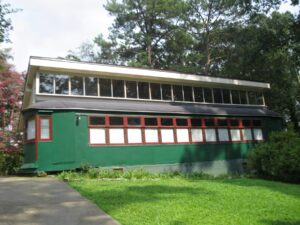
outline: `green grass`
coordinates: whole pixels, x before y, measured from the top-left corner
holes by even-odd
[[[85,179],[80,181],[73,181],[69,183],[84,196],[96,204],[103,210],[119,221],[123,225],[204,225],[208,224],[217,225],[256,225],[260,224],[271,225],[300,225],[300,187],[299,185],[245,178],[239,179],[219,179],[205,180],[187,179],[180,177],[153,180],[129,180],[109,181]]]

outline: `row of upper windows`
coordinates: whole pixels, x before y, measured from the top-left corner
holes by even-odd
[[[94,145],[127,144],[157,144],[178,143],[221,142],[258,141],[263,140],[263,132],[261,126],[261,120],[251,119],[226,119],[212,118],[189,118],[145,117],[97,116],[89,116],[89,144]]]
[[[192,102],[198,102],[228,104],[239,104],[264,105],[264,100],[263,93],[259,92],[227,89],[202,87],[168,84],[153,83],[137,81],[119,80],[90,77],[83,77],[64,75],[39,73],[39,93],[64,95],[83,96],[97,96],[104,97],[127,98],[132,99],[155,100]]]

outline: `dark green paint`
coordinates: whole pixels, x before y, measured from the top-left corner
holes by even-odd
[[[144,165],[167,164],[213,161],[216,160],[227,160],[245,158],[249,150],[256,144],[252,142],[244,143],[225,143],[215,144],[211,143],[201,144],[177,144],[155,145],[109,146],[89,146],[88,141],[88,121],[87,112],[78,114],[68,111],[57,111],[52,113],[53,140],[49,142],[38,142],[38,159],[36,163],[38,167],[37,171],[54,171],[78,168],[84,164],[96,166],[125,166]],[[263,118],[263,122],[265,135],[268,135],[271,130],[277,130],[281,128],[281,119],[277,118]],[[34,163],[35,151],[34,144],[25,144],[25,164]],[[80,119],[76,117],[80,115]]]

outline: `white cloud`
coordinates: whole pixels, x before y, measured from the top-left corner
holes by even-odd
[[[65,56],[69,50],[73,50],[78,47],[81,43],[92,39],[100,33],[107,35],[109,27],[113,20],[103,7],[105,0],[87,0],[83,1],[79,0],[28,0],[24,1],[20,0],[6,0],[5,2],[10,3],[13,8],[20,8],[23,10],[11,15],[14,30],[10,32],[10,38],[12,42],[8,47],[11,47],[14,59],[13,63],[15,64],[18,71],[23,71],[27,69],[28,60],[30,55],[39,56],[52,57]]]

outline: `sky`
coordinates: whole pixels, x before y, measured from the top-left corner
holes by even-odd
[[[18,8],[22,10],[10,15],[13,25],[13,29],[9,35],[11,42],[3,47],[10,47],[13,58],[10,63],[14,64],[17,71],[22,72],[27,70],[30,55],[31,56],[55,57],[63,57],[67,55],[69,50],[75,50],[84,42],[92,41],[95,37],[101,33],[106,37],[108,34],[108,29],[112,23],[113,18],[109,16],[107,12],[103,7],[107,0],[3,0],[4,3],[9,3],[12,8]],[[292,8],[288,5],[281,7],[282,12],[288,10],[294,11],[299,9]]]

